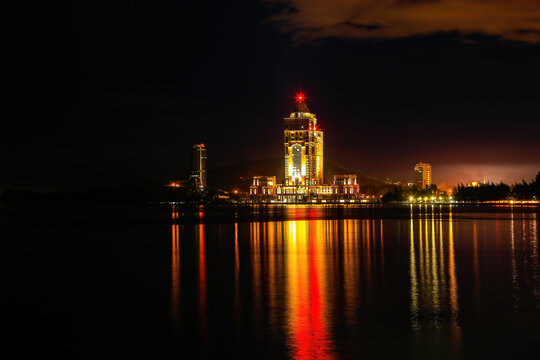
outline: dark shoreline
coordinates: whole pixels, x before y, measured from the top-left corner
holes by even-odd
[[[347,205],[337,204],[311,204],[297,205],[267,204],[247,205],[231,204],[209,205],[183,205],[179,206],[152,204],[89,205],[79,204],[71,206],[0,206],[0,223],[13,226],[24,226],[29,223],[46,225],[59,223],[70,224],[93,224],[103,225],[121,223],[143,226],[153,224],[236,223],[270,221],[340,220],[355,219],[398,219],[405,220],[422,218],[446,221],[463,219],[508,220],[522,218],[522,214],[540,213],[540,206],[501,206],[468,204],[436,205],[380,204]],[[177,215],[172,216],[174,208]]]

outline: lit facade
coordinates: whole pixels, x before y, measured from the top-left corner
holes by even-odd
[[[202,191],[206,189],[207,185],[206,162],[206,149],[204,144],[194,144],[192,150],[192,165],[191,180],[197,189],[197,190]]]
[[[416,164],[414,168],[415,176],[415,185],[419,188],[425,188],[431,186],[432,182],[431,171],[431,165],[429,164],[424,163],[420,162],[420,163]]]
[[[333,175],[333,185],[337,187],[337,193],[340,197],[351,198],[359,196],[359,186],[357,183],[357,176],[353,174],[349,174],[345,175]]]
[[[250,187],[250,195],[267,197],[276,195],[277,185],[275,176],[254,176],[252,181],[252,185]]]
[[[289,117],[284,118],[284,135],[285,185],[291,186],[296,185],[310,186],[323,184],[323,132],[318,127],[316,116],[310,112],[305,102],[305,98],[302,94],[298,94],[296,100],[296,105],[294,110]]]
[[[360,194],[356,175],[352,174],[344,175],[334,175],[333,185],[324,184],[323,161],[323,132],[318,127],[316,116],[310,112],[305,102],[304,94],[297,94],[295,109],[289,116],[284,118],[284,156],[285,178],[283,184],[276,184],[276,176],[254,176],[250,188],[250,194],[253,201],[290,203],[307,202],[328,202],[337,201],[341,202],[370,201]]]

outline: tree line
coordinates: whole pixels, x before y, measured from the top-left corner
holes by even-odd
[[[475,186],[459,184],[452,189],[452,196],[454,200],[472,202],[506,200],[536,200],[540,199],[540,171],[533,180],[529,182],[522,180],[522,182],[511,185],[506,184],[502,182],[496,184],[492,182]],[[436,184],[423,189],[415,187],[407,188],[397,186],[385,193],[382,198],[382,202],[402,202],[410,200],[411,198],[416,199],[434,196],[441,196],[445,199],[449,199],[445,193],[437,190]]]
[[[491,182],[486,184],[478,184],[478,186],[468,186],[461,184],[457,185],[454,189],[454,196],[457,201],[470,201],[474,202],[479,201],[514,200],[529,200],[540,199],[540,171],[533,180],[529,182],[524,180],[520,183],[516,183],[512,185],[508,185],[502,182],[496,184]]]
[[[384,202],[400,202],[409,201],[410,198],[417,199],[421,199],[430,198],[433,196],[439,197],[440,196],[444,196],[447,200],[447,195],[445,192],[438,190],[436,184],[432,184],[432,185],[425,188],[419,188],[416,186],[409,187],[395,186],[390,190],[384,194],[381,200]]]

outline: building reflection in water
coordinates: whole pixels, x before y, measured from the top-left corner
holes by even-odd
[[[535,298],[533,299],[537,309],[540,308],[540,277],[538,265],[539,258],[538,249],[538,224],[537,219],[538,213],[533,213],[533,221],[531,222],[531,226],[532,238],[530,242],[532,247],[530,256],[533,269],[533,282],[534,286],[533,290]]]
[[[205,225],[201,223],[197,225],[196,232],[196,239],[198,243],[198,276],[199,284],[198,293],[199,297],[198,306],[198,315],[199,313],[198,322],[199,332],[203,353],[206,351],[207,331],[207,275],[206,252]]]
[[[254,222],[245,225],[234,223],[232,242],[234,265],[234,298],[236,333],[241,334],[243,307],[253,303],[251,326],[268,327],[278,332],[284,332],[287,336],[287,346],[294,358],[329,358],[334,356],[332,321],[336,313],[350,323],[356,322],[363,301],[370,302],[370,292],[378,281],[375,277],[384,272],[384,251],[382,239],[383,220],[362,219],[347,220],[310,220],[300,221]],[[208,335],[208,298],[206,246],[216,246],[207,244],[205,223],[194,225],[197,260],[197,298],[199,338],[202,344],[206,343]],[[180,304],[180,272],[179,231],[184,229],[178,225],[178,212],[173,208],[172,243],[172,309],[173,322],[177,320]],[[241,292],[242,275],[245,270],[247,279],[251,280],[249,291]],[[242,252],[242,234],[249,235],[249,253]],[[202,208],[199,212],[199,218],[205,218]],[[243,234],[240,227],[249,232]],[[248,254],[249,259],[241,259]]]
[[[381,221],[369,220],[347,219],[343,220],[318,220],[270,222],[263,228],[257,223],[250,223],[250,232],[252,248],[253,284],[256,293],[266,293],[269,307],[268,322],[271,327],[280,326],[278,320],[283,319],[282,327],[287,331],[287,347],[291,349],[291,356],[295,358],[329,358],[335,355],[333,328],[336,316],[351,324],[358,320],[360,308],[364,301],[372,301],[369,295],[373,289],[374,266],[381,269],[384,262]],[[285,303],[283,314],[279,314],[282,298]],[[259,295],[255,295],[256,308],[260,308]],[[261,277],[261,268],[267,277]],[[263,292],[261,286],[267,288]]]
[[[257,315],[261,315],[261,298],[262,294],[261,287],[262,281],[261,277],[263,272],[261,261],[261,241],[260,237],[261,233],[261,223],[257,222],[250,223],[250,239],[251,261],[252,281],[253,293],[252,291],[254,308]]]
[[[327,274],[326,268],[325,243],[323,223],[319,221],[293,221],[286,223],[285,242],[287,258],[286,266],[287,328],[294,358],[321,358],[328,357],[331,353],[331,346],[328,327],[328,308],[327,304],[328,284],[325,278]]]
[[[172,211],[172,216],[173,222],[171,231],[172,233],[172,256],[171,277],[172,281],[171,288],[171,314],[173,327],[178,330],[179,322],[180,298],[180,258],[179,235],[180,233],[179,228],[179,224],[176,222],[179,216],[178,210],[176,206],[173,206]]]
[[[435,340],[452,352],[459,352],[461,347],[461,330],[458,321],[460,310],[456,254],[456,238],[460,238],[459,251],[470,251],[470,264],[466,258],[459,263],[466,268],[471,265],[470,277],[461,279],[463,309],[467,309],[467,295],[476,302],[482,302],[480,295],[490,284],[482,270],[484,255],[490,237],[486,235],[486,224],[479,220],[455,223],[452,208],[433,205],[411,205],[409,218],[404,220],[360,219],[276,221],[243,223],[235,222],[229,227],[219,228],[218,235],[214,236],[212,224],[179,225],[178,209],[173,208],[172,219],[171,311],[173,324],[178,325],[180,321],[179,311],[182,305],[188,317],[197,319],[199,341],[205,343],[213,320],[208,315],[208,304],[223,306],[223,311],[234,311],[235,337],[246,337],[245,329],[262,334],[272,333],[279,339],[284,335],[287,351],[295,358],[329,358],[339,353],[337,348],[343,334],[354,333],[354,338],[346,341],[360,341],[363,335],[370,336],[369,331],[360,330],[362,322],[393,321],[392,316],[404,317],[403,327],[410,327],[415,337],[431,341]],[[524,306],[539,305],[537,213],[528,214],[529,219],[515,218],[512,212],[509,226],[510,234],[507,245],[508,264],[511,275],[514,308],[517,312]],[[194,252],[182,252],[184,269],[180,271],[180,239],[190,238],[195,243]],[[231,302],[208,299],[208,291],[214,294],[230,288]],[[231,283],[218,288],[208,288],[207,275]],[[217,265],[207,261],[207,247],[211,249],[212,259],[229,257]],[[181,301],[181,296],[192,296],[194,308],[188,310],[189,301]],[[396,300],[387,298],[394,288],[399,290]],[[198,208],[198,219],[205,219],[204,208]],[[404,284],[395,273],[401,270],[405,272]],[[187,289],[180,293],[181,274],[187,279],[181,284]],[[379,317],[379,309],[393,313]],[[491,246],[503,247],[496,238]],[[467,284],[475,287],[474,291],[468,292]],[[186,264],[192,264],[193,269],[186,271]],[[228,241],[213,241],[221,236]],[[398,261],[408,255],[406,263]],[[384,281],[393,281],[391,286]]]
[[[540,284],[538,264],[538,234],[537,213],[525,214],[519,214],[525,218],[517,218],[512,210],[511,217],[510,232],[511,254],[511,266],[513,309],[515,312],[524,311],[534,311],[540,308]]]
[[[238,224],[239,223],[235,222],[234,227],[234,254],[235,274],[234,272],[235,278],[235,304],[237,313],[238,313],[240,306],[240,263],[239,247],[238,240]]]
[[[416,206],[410,205],[409,234],[409,261],[411,326],[414,331],[436,330],[434,334],[444,340],[451,342],[447,345],[457,352],[461,345],[461,332],[458,322],[459,307],[454,242],[454,224],[451,206],[448,213],[435,209],[435,205],[428,206],[424,205]]]

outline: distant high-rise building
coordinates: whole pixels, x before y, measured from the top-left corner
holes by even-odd
[[[431,165],[429,164],[424,163],[420,162],[421,163],[416,164],[414,168],[415,174],[415,183],[418,188],[425,188],[429,186],[431,186],[432,182],[431,181]]]
[[[192,166],[191,179],[198,190],[201,191],[205,190],[207,186],[206,161],[206,149],[204,144],[194,144],[192,150]]]
[[[284,118],[285,183],[287,185],[319,185],[323,184],[323,132],[318,128],[316,116],[310,112],[305,102],[305,96],[299,93],[296,98],[296,104],[294,110],[289,117]]]

